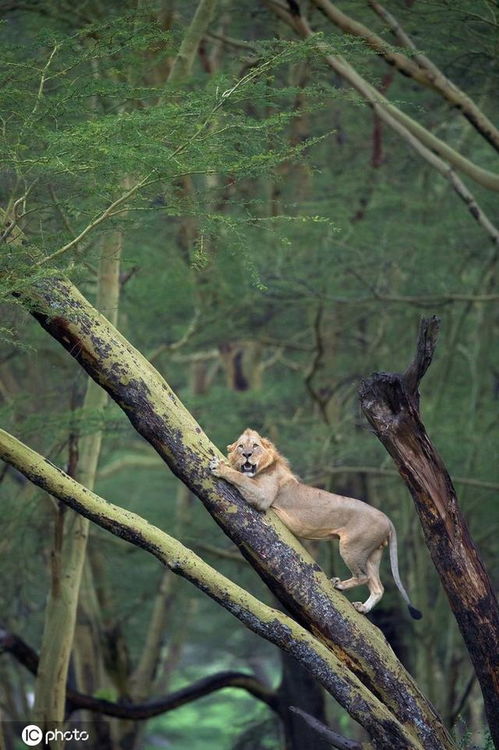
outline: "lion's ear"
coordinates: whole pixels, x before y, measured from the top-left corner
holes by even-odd
[[[233,443],[227,446],[227,452],[229,453],[234,451],[236,447],[236,442]]]
[[[268,450],[272,450],[274,449],[274,445],[273,444],[269,439],[265,438],[261,438],[262,445]]]

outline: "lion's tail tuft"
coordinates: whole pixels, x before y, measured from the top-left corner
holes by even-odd
[[[411,605],[409,604],[408,606],[409,612],[412,618],[416,620],[420,620],[423,616],[421,612],[417,609]]]

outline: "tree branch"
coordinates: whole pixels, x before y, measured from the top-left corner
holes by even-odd
[[[435,349],[440,325],[440,321],[438,317],[434,316],[431,318],[421,320],[415,355],[413,360],[404,373],[402,377],[408,392],[416,403],[419,410],[419,384],[431,363]]]
[[[350,740],[335,732],[311,715],[299,708],[291,705],[289,710],[298,715],[313,729],[322,737],[338,750],[368,750],[369,746],[365,743],[360,743],[354,740]]]
[[[242,688],[276,712],[280,709],[276,694],[260,682],[253,675],[234,671],[222,671],[203,678],[187,686],[155,700],[137,704],[117,703],[83,694],[68,688],[66,692],[67,705],[66,710],[68,715],[77,710],[83,709],[108,716],[131,720],[145,720],[171,711],[221,689],[231,687]],[[0,650],[9,653],[34,675],[38,673],[39,656],[25,641],[15,634],[0,629]]]
[[[386,123],[402,135],[406,133],[412,136],[414,141],[409,141],[415,148],[415,143],[419,143],[419,150],[422,155],[433,152],[460,171],[466,174],[477,183],[493,191],[499,191],[499,175],[479,167],[433,134],[428,130],[399,109],[365,80],[342,56],[330,54],[330,46],[318,40],[316,48],[324,57],[329,66],[339,75],[347,81],[375,110]],[[261,0],[281,18],[289,24],[302,38],[307,39],[313,38],[314,34],[304,16],[296,17],[287,12],[278,0]],[[442,162],[445,167],[449,169],[448,165]]]

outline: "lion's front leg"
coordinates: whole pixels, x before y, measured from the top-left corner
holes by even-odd
[[[237,488],[245,500],[251,505],[261,511],[264,511],[270,507],[275,498],[276,491],[271,491],[271,488],[260,484],[257,478],[251,478],[235,470],[226,463],[217,458],[213,458],[210,462],[210,469],[213,475],[224,479]]]

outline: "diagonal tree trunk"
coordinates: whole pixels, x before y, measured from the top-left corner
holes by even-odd
[[[238,493],[221,480],[214,480],[208,470],[208,461],[217,451],[168,385],[147,361],[85,299],[69,281],[62,277],[45,279],[23,292],[22,300],[42,326],[62,344],[123,409],[139,433],[149,441],[178,477],[183,480],[203,502],[216,521],[239,547],[265,582],[292,614],[311,629],[390,710],[403,723],[408,723],[427,750],[452,747],[452,742],[435,712],[397,660],[380,632],[354,610],[341,594],[334,590],[324,574],[305,552],[300,544],[271,512],[263,517],[241,499]]]
[[[394,460],[414,500],[421,522],[426,542],[473,663],[483,694],[486,713],[495,747],[499,747],[499,638],[499,607],[489,578],[460,509],[451,479],[441,458],[429,439],[419,413],[419,384],[432,360],[439,326],[438,317],[422,320],[415,358],[404,374],[392,373],[376,373],[362,383],[360,389],[361,406],[377,436]]]

